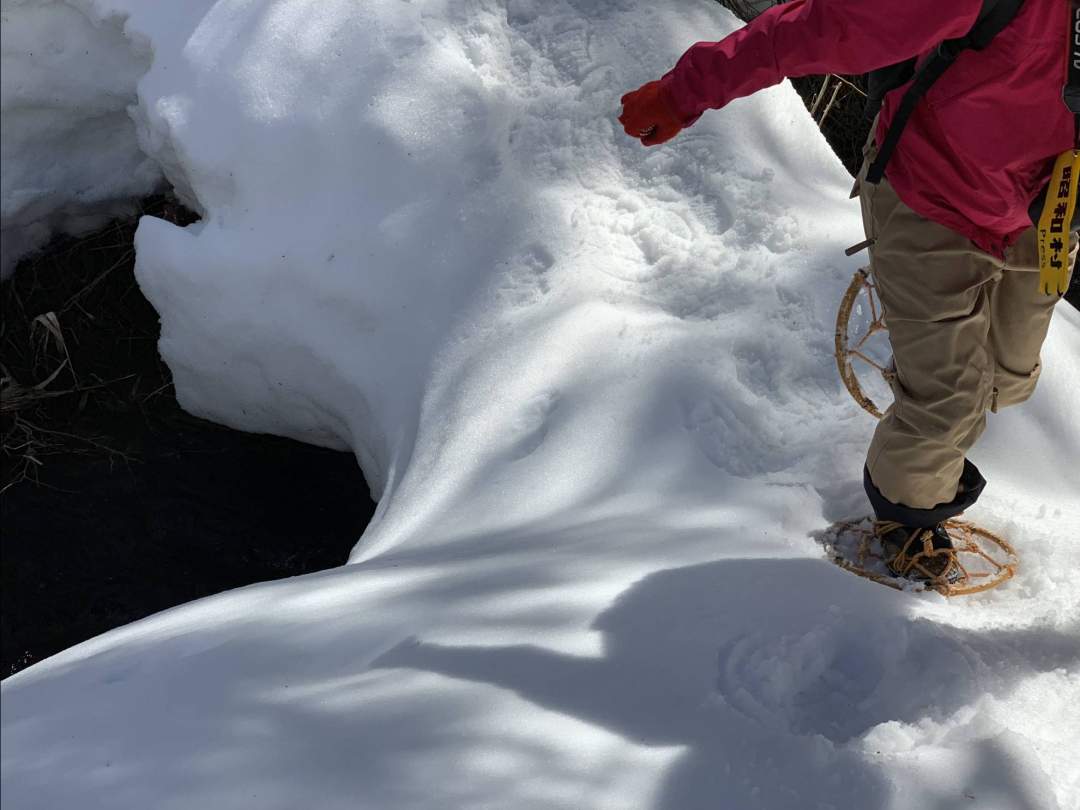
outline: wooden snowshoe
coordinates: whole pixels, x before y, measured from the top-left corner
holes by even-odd
[[[921,591],[932,590],[949,597],[977,593],[995,588],[1013,576],[1019,564],[1015,551],[1005,540],[985,529],[963,520],[950,520],[943,524],[955,547],[955,566],[951,566],[947,576],[921,580],[898,577],[891,572],[886,564],[880,541],[875,534],[873,520],[867,519],[839,522],[818,535],[829,557],[838,566],[858,575],[899,590]]]

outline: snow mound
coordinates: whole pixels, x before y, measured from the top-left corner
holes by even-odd
[[[76,235],[99,227],[113,216],[130,209],[130,199],[151,193],[161,183],[161,171],[139,148],[136,125],[128,110],[136,101],[136,84],[152,62],[145,40],[125,36],[121,17],[104,14],[87,3],[6,1],[0,7],[0,114],[2,118],[0,196],[0,274],[7,276],[19,259],[41,246],[56,232]]]
[[[868,511],[861,487],[862,457],[872,426],[838,382],[831,351],[834,311],[856,266],[841,251],[862,234],[847,178],[789,88],[779,87],[706,117],[671,145],[644,151],[614,123],[621,93],[665,71],[689,42],[721,36],[737,23],[713,2],[676,12],[637,0],[419,0],[254,0],[168,4],[102,0],[87,5],[153,54],[138,87],[141,145],[204,214],[188,229],[146,217],[137,232],[138,279],[163,317],[162,349],[189,410],[232,425],[354,450],[381,506],[344,568],[222,594],[122,628],[23,671],[3,683],[4,796],[18,806],[280,808],[511,808],[523,810],[703,810],[707,808],[916,810],[964,806],[1066,810],[1080,799],[1070,741],[1080,687],[1077,491],[1062,473],[1080,453],[1080,428],[1069,414],[1080,371],[1080,316],[1065,306],[1051,330],[1039,392],[1027,408],[996,418],[975,460],[994,480],[972,518],[1010,537],[1023,559],[1013,582],[962,602],[892,591],[836,569],[812,537],[828,523]]]

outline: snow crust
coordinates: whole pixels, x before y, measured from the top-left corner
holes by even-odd
[[[185,408],[230,425],[355,450],[380,509],[346,567],[242,589],[165,612],[80,645],[3,681],[3,794],[12,807],[653,809],[1070,810],[1080,804],[1080,603],[1075,395],[1080,385],[1080,314],[1062,305],[1050,332],[1038,394],[1025,408],[997,416],[973,458],[993,480],[971,518],[1010,537],[1023,559],[1016,581],[963,602],[887,590],[829,565],[812,535],[832,521],[868,512],[859,477],[872,425],[838,383],[831,351],[834,311],[856,265],[841,250],[862,237],[848,178],[787,86],[732,104],[664,147],[643,151],[614,122],[620,94],[665,71],[691,41],[719,38],[737,22],[712,2],[667,7],[635,0],[372,0],[191,0],[182,4],[97,0],[77,8],[114,26],[149,63],[137,80],[139,146],[205,215],[187,229],[145,217],[137,233],[138,279],[163,318],[162,346]]]

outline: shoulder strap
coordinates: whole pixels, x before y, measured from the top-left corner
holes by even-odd
[[[984,0],[983,6],[972,28],[965,37],[950,42],[961,44],[960,49],[969,48],[976,50],[981,50],[988,46],[994,37],[1010,23],[1016,16],[1023,4],[1023,0]]]
[[[914,79],[903,97],[875,159],[867,171],[866,181],[875,184],[882,179],[886,166],[917,103],[927,91],[965,49],[981,50],[988,46],[995,36],[1013,20],[1023,4],[1024,0],[984,0],[982,9],[973,26],[965,36],[942,42],[935,51],[914,71]]]

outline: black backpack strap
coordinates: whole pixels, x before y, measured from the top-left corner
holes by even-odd
[[[879,183],[884,175],[886,166],[917,103],[927,91],[965,49],[982,50],[991,42],[993,38],[1013,20],[1023,4],[1024,0],[984,0],[983,7],[973,26],[965,36],[942,42],[934,52],[914,71],[914,79],[902,99],[884,140],[866,174],[866,181],[873,184]],[[905,67],[911,63],[900,63]]]
[[[880,110],[885,96],[891,91],[907,83],[914,76],[917,60],[914,56],[904,61],[869,72],[866,77],[866,100],[864,108],[864,116],[867,120],[872,122]]]

